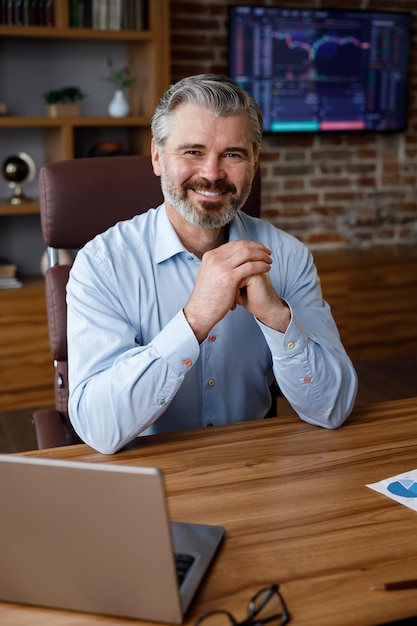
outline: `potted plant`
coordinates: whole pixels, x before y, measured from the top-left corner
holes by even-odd
[[[106,76],[100,77],[105,81],[109,82],[115,86],[115,92],[113,98],[110,103],[108,109],[109,115],[113,117],[124,117],[130,113],[130,106],[124,94],[124,90],[132,86],[138,78],[130,73],[129,65],[126,65],[120,68],[115,68],[112,59],[108,59],[107,63],[110,73]]]
[[[107,61],[107,65],[109,69],[110,73],[106,76],[102,77],[102,80],[112,83],[115,87],[117,89],[123,90],[133,85],[138,78],[130,73],[129,64],[117,69],[114,66],[113,62],[110,57]]]
[[[68,86],[46,92],[43,97],[44,97],[47,107],[47,114],[52,117],[65,116],[79,116],[81,113],[81,102],[85,97],[85,96],[78,87]]]

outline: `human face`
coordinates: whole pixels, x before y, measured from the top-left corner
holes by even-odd
[[[204,228],[215,229],[221,228],[231,221],[248,197],[257,161],[253,149],[249,119],[244,114],[225,117],[217,117],[208,109],[189,104],[181,104],[170,119],[170,132],[166,142],[161,151],[153,141],[152,152],[155,173],[161,176],[161,184],[168,211],[174,209],[187,223]]]

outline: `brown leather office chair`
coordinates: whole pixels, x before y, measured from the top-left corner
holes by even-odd
[[[43,237],[48,250],[49,267],[46,273],[45,282],[49,339],[54,364],[55,408],[36,410],[33,415],[38,445],[40,449],[71,444],[80,442],[68,418],[68,392],[66,287],[70,265],[58,265],[58,249],[77,250],[95,236],[121,220],[128,219],[162,203],[160,179],[154,175],[149,155],[87,158],[56,162],[45,165],[40,169],[39,186],[40,208]],[[260,216],[260,173],[257,171],[250,196],[244,208],[248,214]]]

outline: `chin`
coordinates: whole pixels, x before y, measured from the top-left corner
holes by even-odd
[[[229,206],[228,208],[222,211],[213,211],[213,209],[206,211],[202,213],[194,213],[195,223],[203,228],[216,229],[222,228],[231,222],[236,214],[236,210],[231,210]]]
[[[220,217],[223,214],[228,210],[229,206],[219,201],[213,202],[201,201],[199,209],[203,214],[208,215],[215,213]]]

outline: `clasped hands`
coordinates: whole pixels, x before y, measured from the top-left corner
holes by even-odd
[[[200,343],[205,339],[211,328],[223,318],[229,310],[233,310],[239,305],[244,307],[264,324],[281,332],[285,332],[290,320],[290,312],[275,291],[268,275],[272,263],[271,250],[261,243],[253,241],[239,240],[229,242],[206,252],[203,256],[201,266],[197,276],[193,292],[184,309],[185,316]]]

